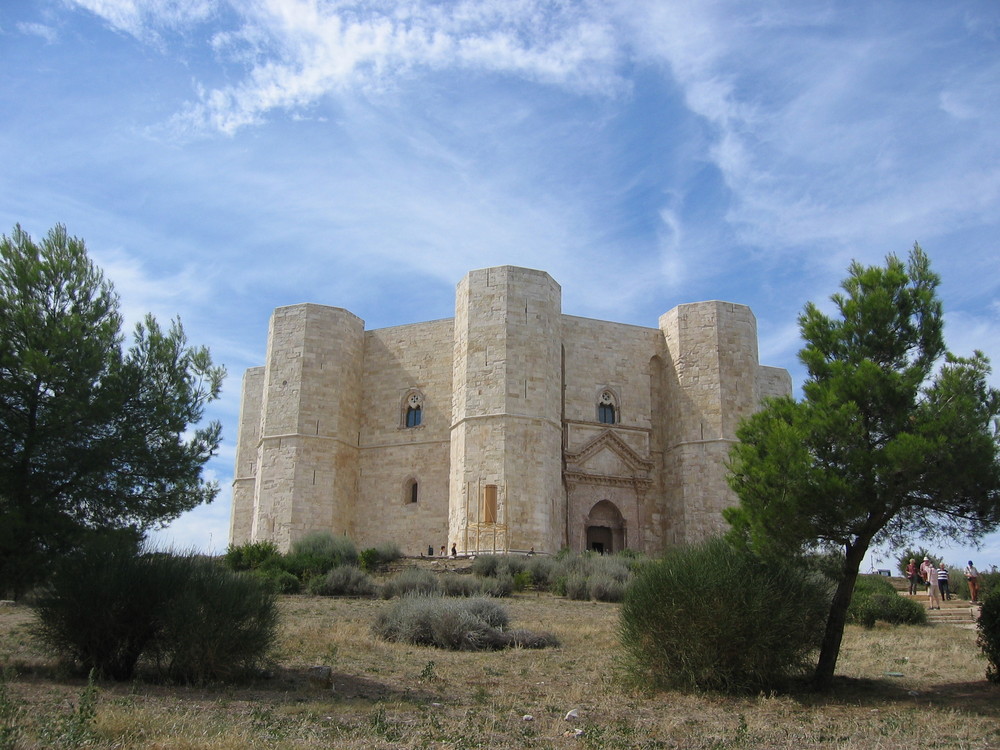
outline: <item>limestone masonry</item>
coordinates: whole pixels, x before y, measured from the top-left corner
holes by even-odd
[[[311,303],[277,308],[271,318],[265,366],[248,369],[244,377],[235,471],[230,542],[272,540],[283,550],[313,530],[349,535],[360,548],[395,541],[407,555],[456,545],[458,553],[482,551],[634,550],[655,553],[670,545],[699,540],[722,529],[721,509],[736,502],[725,481],[725,462],[739,419],[757,409],[762,397],[792,393],[787,371],[758,365],[756,321],[748,306],[716,301],[680,305],[662,316],[656,329],[563,315],[560,286],[545,272],[506,266],[471,271],[457,286],[455,318],[367,331],[362,320],[346,310]]]

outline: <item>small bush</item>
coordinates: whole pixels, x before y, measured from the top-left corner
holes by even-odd
[[[891,583],[885,577],[873,575],[863,575],[858,577],[847,616],[847,622],[870,628],[878,621],[894,624],[925,624],[927,620],[925,608],[913,599],[900,596]]]
[[[308,589],[310,594],[321,596],[370,597],[375,595],[377,588],[373,579],[366,573],[358,568],[348,565],[342,565],[332,569],[324,576],[311,579]]]
[[[562,595],[572,600],[586,601],[590,599],[590,595],[587,578],[583,575],[579,573],[575,573],[566,577],[563,586]]]
[[[278,568],[260,568],[249,572],[260,581],[270,590],[278,594],[295,594],[300,592],[302,588],[302,583],[298,577],[288,571]]]
[[[589,598],[596,601],[607,602],[620,602],[624,597],[626,586],[623,582],[607,574],[602,573],[592,576],[588,581],[588,588]]]
[[[358,555],[358,564],[361,569],[370,572],[377,570],[380,567],[386,565],[402,558],[403,556],[399,547],[394,543],[386,543],[376,547],[368,548],[361,551]]]
[[[231,572],[210,559],[197,556],[147,552],[132,542],[116,538],[101,539],[62,561],[53,572],[51,583],[36,607],[38,637],[57,654],[85,672],[93,670],[110,679],[125,680],[134,676],[140,659],[147,658],[164,676],[191,682],[234,678],[257,667],[266,657],[276,634],[277,614],[275,596],[255,575]]]
[[[328,532],[314,532],[293,543],[290,552],[284,557],[282,567],[298,577],[301,581],[305,582],[314,577],[324,575],[334,568],[343,565],[353,565],[357,563],[358,557],[355,545],[350,539],[344,536],[336,536]]]
[[[281,556],[277,547],[272,541],[249,542],[241,545],[229,545],[224,556],[224,562],[232,571],[240,571],[255,570],[263,567],[268,563],[280,560]]]
[[[81,550],[62,559],[55,567],[48,586],[40,596],[36,608],[37,625],[36,636],[59,656],[85,673],[95,670],[98,675],[116,680],[126,680],[132,677],[139,659],[151,644],[175,587],[176,567],[172,558],[148,554],[132,540],[122,537],[96,538]]]
[[[440,594],[451,597],[469,597],[485,595],[485,591],[488,587],[483,580],[474,576],[450,573],[439,577]]]
[[[508,573],[504,573],[498,576],[484,580],[482,584],[482,593],[486,596],[497,598],[503,598],[508,597],[514,592],[514,581],[513,576]]]
[[[529,570],[521,570],[512,577],[514,591],[521,592],[531,588],[533,584],[533,576]]]
[[[981,601],[985,601],[985,599],[995,592],[1000,591],[1000,572],[996,572],[982,573],[981,571],[978,579],[979,589],[979,597]]]
[[[557,561],[552,557],[540,555],[534,555],[527,558],[525,570],[531,574],[533,584],[537,590],[551,590],[554,574],[557,568]]]
[[[233,573],[204,558],[185,556],[177,559],[176,589],[161,617],[162,627],[158,630],[150,649],[163,676],[180,682],[200,684],[215,680],[229,681],[241,679],[258,672],[265,664],[277,636],[278,613],[275,595],[254,576]]]
[[[497,555],[477,555],[473,561],[470,569],[473,575],[486,578],[495,576],[503,558]]]
[[[417,568],[409,568],[401,572],[386,582],[382,588],[382,598],[388,599],[412,595],[419,595],[426,596],[439,593],[439,585],[437,576],[429,571]]]
[[[671,548],[661,560],[643,566],[627,590],[620,611],[619,636],[625,651],[623,666],[634,682],[656,688],[674,688],[691,691],[713,690],[736,693],[771,690],[809,666],[809,657],[819,644],[824,629],[831,591],[829,584],[794,565],[771,562],[764,564],[748,552],[735,550],[719,538],[696,546]]]
[[[980,617],[978,623],[978,644],[982,650],[988,662],[986,673],[987,679],[991,682],[1000,684],[1000,591],[994,591],[983,600]]]
[[[480,598],[455,600],[437,597],[417,597],[402,599],[378,617],[372,630],[379,638],[454,650],[492,650],[516,646],[535,649],[558,644],[552,635],[517,631],[504,632],[510,620],[506,610],[490,599]]]

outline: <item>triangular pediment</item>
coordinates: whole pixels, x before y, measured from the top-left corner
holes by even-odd
[[[603,432],[581,448],[578,452],[566,452],[566,469],[568,473],[610,477],[646,478],[652,468],[652,463],[641,456],[610,429]]]

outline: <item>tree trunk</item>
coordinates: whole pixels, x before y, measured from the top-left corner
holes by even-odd
[[[867,552],[868,544],[859,543],[846,550],[843,572],[832,601],[813,682],[815,689],[825,691],[831,686],[846,624],[847,613],[861,565]]]

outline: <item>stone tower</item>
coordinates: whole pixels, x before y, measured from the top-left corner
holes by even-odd
[[[562,457],[561,288],[546,272],[509,266],[470,271],[457,287],[454,333],[452,422],[450,448],[449,535],[460,551],[512,548],[554,551],[564,544],[565,495],[562,485]]]
[[[240,476],[255,472],[249,533],[244,540],[272,540],[282,549],[312,531],[320,529],[341,533],[349,531],[357,487],[358,445],[364,322],[344,309],[311,304],[277,308],[270,319],[266,367],[257,369],[244,380],[242,427],[237,462],[246,461],[252,449],[244,443],[253,440],[252,429],[247,427],[255,404],[260,403],[255,467],[240,467]],[[237,543],[236,526],[246,534],[247,479],[238,476],[233,499],[233,541]]]
[[[758,378],[761,369],[758,364],[756,321],[749,307],[726,302],[710,301],[678,306],[662,316],[658,324],[664,336],[670,365],[667,370],[662,482],[668,504],[666,542],[672,544],[696,542],[722,530],[721,510],[735,501],[726,481],[725,464],[740,418],[755,411],[760,400]]]

